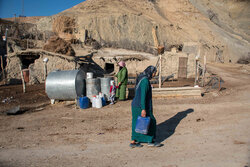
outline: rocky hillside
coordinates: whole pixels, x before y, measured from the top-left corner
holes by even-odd
[[[74,38],[83,42],[88,37],[94,39],[103,47],[114,47],[154,53],[154,42],[152,34],[152,28],[156,29],[159,43],[169,49],[174,46],[181,46],[186,42],[195,42],[199,43],[202,49],[202,55],[206,54],[209,61],[230,62],[236,62],[240,59],[246,59],[250,57],[249,33],[250,15],[250,0],[218,0],[214,1],[206,0],[123,0],[86,0],[86,1],[60,13],[54,16],[40,19],[38,26],[40,30],[47,30],[54,31],[59,23],[65,25],[59,30],[56,28],[58,34],[61,34],[61,37]],[[66,22],[62,21],[64,17]]]

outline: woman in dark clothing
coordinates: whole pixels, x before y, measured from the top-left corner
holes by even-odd
[[[136,81],[135,91],[135,96],[133,100],[131,105],[132,107],[132,133],[130,147],[134,148],[135,147],[142,147],[141,142],[144,143],[148,143],[148,146],[151,146],[158,147],[162,145],[154,142],[155,137],[156,133],[156,120],[153,114],[152,97],[152,90],[151,85],[149,81],[153,77],[155,76],[156,72],[156,68],[153,66],[149,66],[139,75]],[[144,134],[136,133],[135,131],[136,121],[138,116],[140,116],[144,117],[149,116],[150,118],[150,124],[148,132],[148,134]]]

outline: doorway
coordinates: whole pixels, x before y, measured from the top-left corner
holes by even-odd
[[[114,70],[114,64],[112,63],[105,63],[105,72],[108,74],[113,72]]]
[[[186,57],[179,57],[179,63],[178,74],[178,78],[187,78],[187,64],[188,58]]]
[[[34,63],[36,59],[39,59],[40,57],[40,55],[38,54],[31,54],[29,55],[19,55],[18,57],[20,58],[22,65],[23,69],[25,69],[29,68],[29,65]]]

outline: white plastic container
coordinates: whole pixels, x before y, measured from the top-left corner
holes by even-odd
[[[92,79],[93,77],[93,72],[87,72],[86,76],[87,74],[87,79]]]
[[[101,97],[97,96],[95,99],[95,107],[98,108],[102,108],[102,101]]]
[[[91,100],[92,102],[92,107],[95,108],[96,106],[96,97],[93,96]]]

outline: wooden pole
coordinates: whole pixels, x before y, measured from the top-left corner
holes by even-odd
[[[199,73],[198,75],[199,67],[199,63],[200,53],[201,51],[200,46],[197,54],[195,58],[195,85],[199,84],[198,83]]]
[[[195,81],[194,85],[197,85],[197,61],[199,60],[195,60]]]
[[[161,88],[161,74],[162,68],[161,70],[162,66],[162,62],[161,58],[162,60],[162,55],[160,53],[159,57],[160,55],[159,66],[159,88]]]
[[[27,50],[28,48],[28,38],[27,40]]]
[[[204,55],[204,65],[203,69],[202,73],[203,71],[202,76],[202,85],[204,88],[205,82],[205,78],[206,64],[206,55]]]
[[[27,92],[26,91],[26,87],[23,74],[22,68],[20,64],[19,63],[21,74],[21,76],[23,88],[23,93]]]
[[[46,80],[47,74],[47,64],[48,63],[44,62],[44,82]]]
[[[5,79],[5,75],[3,63],[3,56],[0,56],[1,58],[1,65],[3,77],[3,79]]]
[[[159,47],[159,43],[157,37],[156,28],[153,27],[152,29],[152,33],[154,42],[154,47],[157,48]]]

